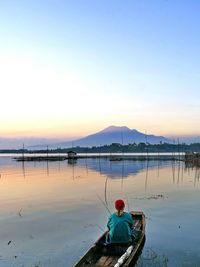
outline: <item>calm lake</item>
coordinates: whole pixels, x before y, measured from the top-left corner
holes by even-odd
[[[17,162],[8,156],[0,156],[0,267],[71,267],[95,241],[106,227],[108,212],[102,202],[106,202],[110,210],[114,211],[113,204],[116,198],[124,198],[127,210],[142,210],[146,216],[146,240],[143,252],[138,261],[137,267],[152,266],[170,266],[175,267],[200,266],[200,237],[199,233],[200,219],[199,205],[200,201],[200,186],[199,181],[200,173],[198,169],[186,169],[183,162],[163,161],[112,161],[102,158],[78,159],[76,163],[64,161],[56,162]]]

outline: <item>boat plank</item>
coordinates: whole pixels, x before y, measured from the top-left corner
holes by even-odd
[[[96,264],[97,267],[106,267],[113,266],[117,261],[118,257],[114,256],[102,256],[98,261]]]
[[[113,258],[112,256],[108,266],[114,266],[115,263],[116,265],[118,258],[119,257],[114,256]]]
[[[142,222],[138,220],[137,222],[138,223],[134,225],[134,229],[139,230],[140,230],[141,226],[142,226]]]
[[[98,267],[107,266],[105,265],[107,260],[108,260],[109,256],[102,256],[98,261],[96,264],[97,267]]]
[[[104,266],[113,266],[114,257],[109,257],[107,261],[106,260],[106,265]]]
[[[137,227],[140,222],[140,220],[138,219],[136,219],[134,224],[134,228]]]

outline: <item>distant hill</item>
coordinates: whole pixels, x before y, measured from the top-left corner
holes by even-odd
[[[25,148],[37,147],[38,148],[40,147],[44,149],[45,148],[47,148],[47,145],[56,144],[59,142],[64,142],[64,140],[59,139],[41,138],[24,137],[20,138],[4,138],[0,137],[0,149],[22,149],[24,143]]]
[[[78,146],[87,147],[104,145],[108,145],[114,143],[126,144],[133,143],[148,142],[152,144],[156,144],[162,142],[171,142],[171,140],[162,136],[148,135],[145,134],[138,131],[134,129],[129,129],[128,127],[124,126],[118,127],[120,126],[110,126],[99,132],[89,135],[83,138],[75,140],[73,140],[73,146]],[[57,144],[57,147],[70,147],[72,146],[72,142],[64,142]]]
[[[0,149],[21,149],[24,143],[25,149],[37,150],[41,149],[46,149],[48,144],[49,149],[64,148],[69,148],[73,146],[77,146],[88,147],[104,145],[109,145],[113,143],[119,143],[124,145],[135,142],[137,144],[143,142],[147,142],[153,144],[157,144],[161,142],[173,143],[173,138],[177,144],[177,137],[167,138],[163,136],[150,135],[140,132],[135,129],[130,129],[125,126],[110,126],[98,132],[79,139],[69,140],[64,139],[36,138],[32,137],[16,138],[6,138],[0,137]],[[200,142],[200,136],[192,136],[188,137],[184,136],[179,136],[179,141],[180,143],[184,142],[188,144]]]

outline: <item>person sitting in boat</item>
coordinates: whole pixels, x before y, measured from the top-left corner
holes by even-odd
[[[133,239],[133,219],[130,213],[124,211],[125,205],[124,201],[121,199],[115,200],[115,204],[116,212],[111,215],[110,216],[108,220],[107,226],[109,230],[109,232],[107,238],[107,242],[111,244],[111,243],[120,244],[130,243]]]

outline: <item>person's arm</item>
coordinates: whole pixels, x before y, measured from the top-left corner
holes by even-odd
[[[110,216],[107,223],[107,227],[110,231],[110,226],[111,216]]]
[[[134,221],[132,215],[129,213],[130,216],[128,222],[130,226],[131,229],[133,229],[134,225]]]

